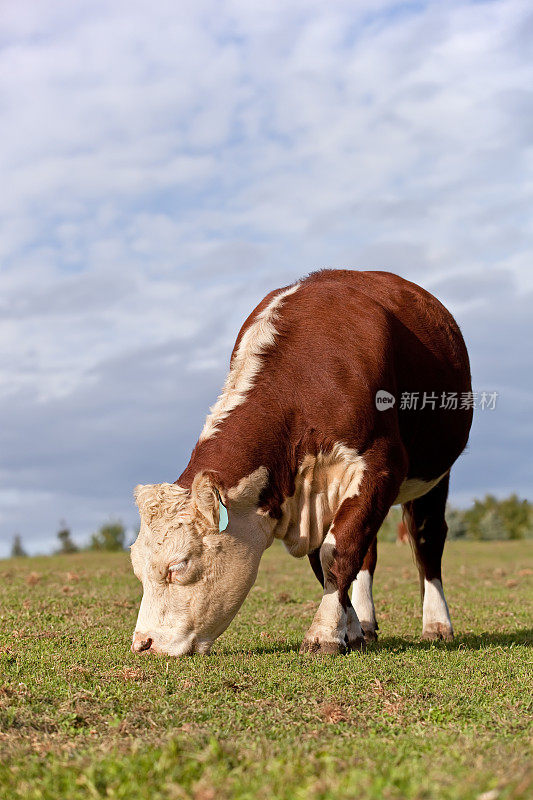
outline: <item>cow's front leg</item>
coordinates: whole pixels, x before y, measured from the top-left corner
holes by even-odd
[[[351,605],[348,594],[350,586],[362,568],[365,556],[376,538],[377,532],[398,492],[405,469],[405,458],[402,448],[384,449],[383,445],[377,452],[370,452],[365,456],[366,466],[364,475],[357,495],[344,500],[337,511],[320,552],[320,558],[324,579],[324,595],[312,625],[305,638],[301,648],[303,652],[343,653],[349,647],[360,650],[364,642],[364,633],[355,609]],[[366,621],[375,625],[375,617]]]
[[[362,649],[364,643],[361,638],[361,626],[363,630],[365,641],[377,638],[375,634],[373,638],[367,634],[368,623],[362,621],[367,619],[368,615],[361,617],[361,625],[353,604],[349,600],[346,612],[346,626],[345,645],[350,649]],[[309,554],[310,563],[317,578],[324,589],[324,574],[322,569],[320,548]],[[335,546],[335,540],[332,532],[323,553],[325,563],[331,566],[333,562],[331,545]],[[308,652],[317,648],[318,640],[311,639],[311,630],[302,644],[301,651]],[[377,553],[376,546],[373,547],[372,575],[374,570]],[[368,553],[363,565],[363,571],[369,559]],[[332,585],[327,589],[334,590],[336,585]],[[337,607],[337,615],[340,612]],[[377,625],[374,619],[376,629]]]
[[[377,559],[377,539],[375,538],[371,544],[364,559],[362,566],[353,585],[352,594],[352,599],[353,609],[348,608],[348,618],[353,617],[360,622],[366,641],[376,641],[378,626],[376,619],[372,590],[373,586],[373,577],[375,570]]]
[[[300,652],[305,652],[331,654],[337,654],[346,652],[348,645],[348,609],[344,608],[340,602],[339,595],[335,582],[331,580],[330,571],[335,558],[336,549],[336,541],[334,535],[330,529],[320,549],[320,563],[324,580],[324,593],[319,607],[316,613],[312,624],[301,645]],[[355,623],[350,619],[350,625],[352,637],[362,639],[363,634],[356,617]]]

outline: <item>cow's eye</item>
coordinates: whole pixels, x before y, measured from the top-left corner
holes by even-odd
[[[167,579],[169,583],[173,582],[180,576],[184,573],[186,569],[188,564],[188,560],[186,559],[170,566],[167,573]]]

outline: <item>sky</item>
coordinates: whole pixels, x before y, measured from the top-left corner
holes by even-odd
[[[7,555],[16,532],[30,553],[51,550],[60,521],[65,520],[80,545],[108,518],[121,518],[131,529],[138,519],[131,492],[135,484],[175,480],[182,471],[226,375],[232,344],[243,320],[266,292],[322,267],[388,269],[418,283],[438,296],[457,317],[470,351],[474,389],[499,392],[495,410],[477,411],[469,447],[452,472],[451,501],[461,506],[484,494],[532,496],[533,252],[533,14],[529,0],[419,2],[282,0],[108,1],[22,0],[2,5],[0,29],[0,555]]]

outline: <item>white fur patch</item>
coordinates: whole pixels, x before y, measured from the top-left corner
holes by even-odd
[[[141,517],[148,525],[157,518],[168,522],[187,512],[190,501],[190,492],[176,484],[160,483],[162,484],[137,485],[134,490],[134,496],[138,506]]]
[[[398,495],[392,505],[402,504],[413,500],[426,494],[440,482],[447,473],[446,472],[437,478],[431,481],[426,481],[414,478],[403,481],[400,487]]]
[[[222,422],[234,408],[243,403],[261,367],[261,355],[270,347],[274,346],[277,333],[275,323],[284,299],[298,290],[300,284],[297,283],[274,297],[271,301],[257,316],[254,321],[244,333],[234,356],[229,373],[219,398],[211,409],[199,438],[200,442],[214,435]]]
[[[347,635],[348,643],[351,647],[356,643],[360,642],[364,635],[364,631],[354,608],[350,607],[347,610]]]
[[[320,453],[316,456],[306,455],[301,463],[296,477],[294,494],[282,503],[282,518],[271,521],[273,526],[272,532],[274,537],[281,539],[291,554],[296,557],[302,557],[320,547],[338,509],[345,499],[357,495],[365,469],[364,459],[353,449],[338,443],[329,453]]]
[[[320,641],[335,642],[343,646],[347,625],[347,621],[346,614],[339,601],[338,592],[333,588],[329,588],[324,594],[311,626],[305,638],[312,640],[317,639]]]
[[[423,630],[425,631],[432,626],[436,624],[443,624],[452,630],[451,622],[447,605],[445,598],[441,581],[437,578],[430,581],[424,578],[423,622]]]
[[[233,507],[251,507],[257,505],[261,492],[267,484],[268,480],[268,471],[266,467],[262,466],[250,474],[244,477],[234,486],[227,490],[227,501],[231,503]]]
[[[329,532],[325,538],[320,551],[320,559],[325,581],[323,596],[310,628],[305,638],[310,641],[318,640],[322,643],[335,643],[340,646],[344,646],[347,627],[347,616],[340,602],[336,586],[328,581],[327,576],[333,562],[336,542],[333,533]]]
[[[364,628],[368,627],[375,631],[376,628],[376,622],[374,602],[373,603],[372,587],[373,581],[372,576],[368,570],[361,570],[358,574],[352,590],[352,602],[358,618]]]

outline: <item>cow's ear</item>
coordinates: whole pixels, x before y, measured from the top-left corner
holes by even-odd
[[[191,489],[191,498],[194,514],[208,527],[210,531],[219,533],[219,501],[221,494],[221,488],[212,472],[206,471],[202,471],[197,473],[193,481]]]
[[[140,515],[148,522],[157,511],[159,503],[158,492],[160,485],[156,484],[154,485],[150,484],[144,485],[140,484],[134,487],[133,493],[134,499],[138,508]]]

